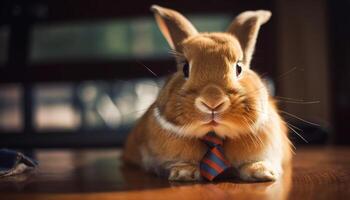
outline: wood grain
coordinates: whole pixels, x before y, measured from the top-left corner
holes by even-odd
[[[261,200],[268,199],[350,199],[350,148],[320,147],[297,149],[292,168],[288,169],[282,178],[276,182],[254,183],[242,183],[237,180],[226,180],[218,182],[186,183],[169,182],[165,180],[146,173],[139,169],[129,166],[123,166],[119,159],[120,152],[116,150],[93,150],[37,151],[36,155],[40,162],[40,168],[34,173],[27,174],[23,176],[11,177],[0,180],[0,199],[8,200],[15,199],[35,199],[39,200],[72,199],[114,199],[232,199],[257,199]]]

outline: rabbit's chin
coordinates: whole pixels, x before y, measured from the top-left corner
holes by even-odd
[[[233,138],[238,137],[243,134],[250,131],[253,125],[248,128],[246,127],[242,127],[242,123],[236,123],[217,120],[219,121],[194,121],[185,125],[178,125],[173,123],[169,121],[162,115],[156,106],[153,111],[154,118],[159,126],[164,130],[169,133],[182,137],[195,137],[200,138],[207,134],[207,133],[212,131],[216,133],[219,137],[224,138]]]
[[[241,136],[242,135],[252,132],[252,131],[250,128],[242,126],[241,124],[238,124],[230,122],[226,123],[224,122],[212,127],[212,132],[213,130],[216,134],[217,135],[222,138],[236,138]]]

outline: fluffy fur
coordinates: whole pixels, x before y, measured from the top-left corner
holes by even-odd
[[[157,99],[139,121],[128,137],[124,151],[124,160],[139,165],[146,169],[160,174],[165,171],[169,180],[188,181],[200,179],[199,172],[199,163],[207,150],[206,146],[199,139],[210,131],[215,131],[216,134],[224,139],[224,151],[226,156],[237,170],[242,179],[248,181],[264,181],[275,180],[283,173],[283,166],[289,163],[291,157],[290,144],[284,122],[279,115],[273,99],[269,96],[266,88],[258,75],[249,68],[257,37],[260,26],[270,18],[271,13],[267,11],[248,11],[241,14],[232,22],[227,33],[198,33],[191,23],[179,13],[173,10],[156,6],[152,6],[159,27],[171,47],[175,50],[178,63],[178,71],[170,77],[162,89]],[[189,77],[185,79],[182,69],[184,61],[189,63]],[[237,65],[241,61],[243,65],[241,74],[237,73]]]

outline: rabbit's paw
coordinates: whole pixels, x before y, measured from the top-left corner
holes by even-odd
[[[170,169],[168,180],[173,181],[196,181],[200,180],[200,172],[198,166],[192,165],[193,164],[190,164],[186,165],[172,166]]]
[[[242,165],[239,169],[240,173],[240,178],[245,181],[254,182],[273,181],[277,180],[280,175],[280,173],[267,161],[260,161],[258,162],[250,163]]]

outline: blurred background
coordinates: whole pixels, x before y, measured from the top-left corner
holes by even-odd
[[[201,32],[224,31],[235,16],[244,10],[265,9],[271,10],[273,14],[272,20],[261,29],[252,66],[269,84],[272,94],[276,96],[284,118],[288,121],[292,138],[296,144],[325,144],[346,145],[350,143],[350,67],[350,19],[347,12],[350,8],[350,0],[337,1],[325,0],[314,1],[256,0],[163,1],[75,0],[1,0],[0,5],[0,147],[17,148],[50,147],[116,147],[121,146],[128,132],[134,123],[154,100],[166,77],[175,71],[175,63],[169,52],[169,47],[157,27],[152,14],[149,10],[150,5],[155,4],[179,10],[192,21]]]

